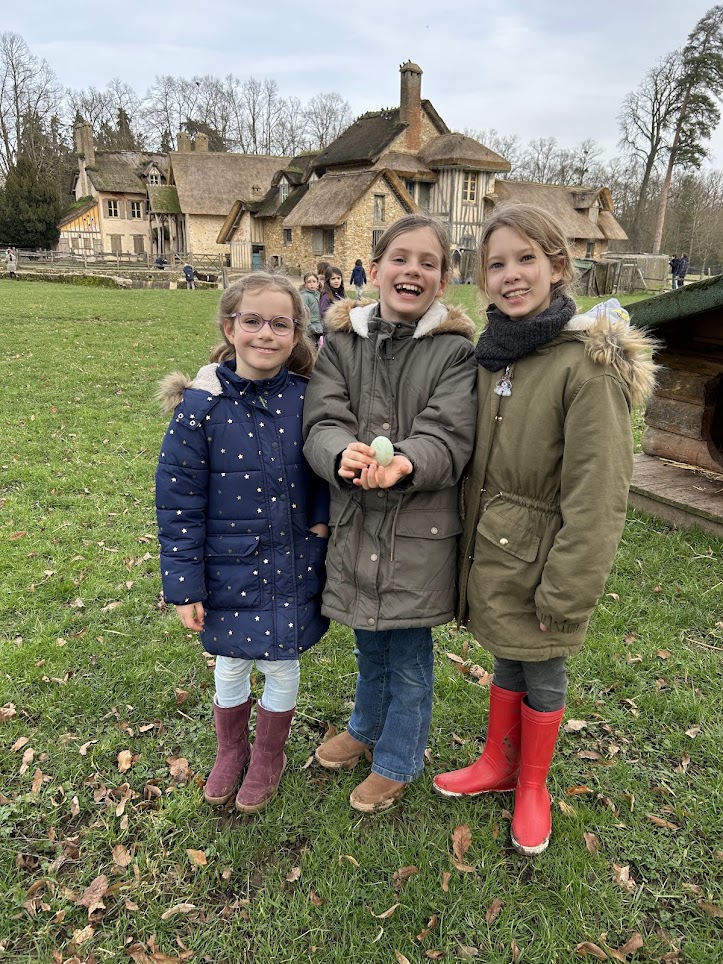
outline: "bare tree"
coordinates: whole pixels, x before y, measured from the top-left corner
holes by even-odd
[[[335,92],[315,94],[309,101],[306,110],[306,118],[310,149],[321,150],[342,133],[350,124],[352,120],[350,104]]]
[[[33,54],[21,36],[11,32],[5,32],[0,35],[0,176],[4,179],[21,155],[40,170],[47,160],[45,156],[51,120],[60,116],[62,88],[48,63]]]

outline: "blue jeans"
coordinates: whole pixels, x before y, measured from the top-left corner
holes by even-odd
[[[431,628],[412,628],[381,631],[355,630],[355,653],[358,669],[355,704],[347,729],[352,737],[373,749],[372,771],[393,780],[408,783],[417,778],[423,770],[425,750],[431,722],[434,673],[434,661]]]

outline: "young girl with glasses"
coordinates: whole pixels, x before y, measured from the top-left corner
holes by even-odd
[[[299,687],[299,656],[324,635],[329,621],[321,615],[321,595],[328,530],[328,489],[308,468],[302,454],[301,415],[314,353],[307,335],[307,313],[297,289],[284,276],[255,273],[231,285],[222,296],[217,318],[223,340],[191,383],[179,372],[165,377],[159,395],[166,411],[174,412],[163,442],[156,477],[156,497],[164,599],[175,606],[183,626],[200,633],[204,649],[216,657],[214,713],[218,755],[204,787],[207,803],[222,806],[232,798],[245,771],[234,805],[240,812],[255,813],[274,795],[286,763],[285,751]],[[250,748],[249,719],[251,714],[250,675],[254,660],[266,681],[257,707],[255,741]]]
[[[473,346],[474,325],[459,308],[449,308],[440,301],[448,283],[451,256],[442,224],[422,214],[400,218],[383,234],[373,254],[369,280],[379,291],[379,301],[362,306],[348,299],[335,305],[327,315],[325,343],[309,385],[305,414],[306,454],[312,467],[330,483],[333,536],[330,543],[323,613],[354,629],[358,673],[354,709],[346,730],[317,748],[316,759],[324,767],[337,770],[354,767],[363,756],[373,757],[371,774],[351,792],[350,806],[367,814],[387,809],[422,772],[432,710],[433,672],[432,627],[447,622],[455,612],[457,539],[460,530],[457,483],[472,451],[476,415]],[[381,435],[380,450],[370,444]]]

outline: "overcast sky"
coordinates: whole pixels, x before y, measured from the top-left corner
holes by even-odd
[[[316,93],[337,91],[349,102],[354,115],[399,104],[399,64],[411,59],[423,69],[422,96],[430,100],[451,129],[497,130],[503,134],[518,134],[523,144],[537,137],[554,137],[565,148],[589,137],[597,139],[609,157],[617,153],[617,116],[624,96],[637,85],[659,57],[684,44],[688,34],[713,3],[694,0],[613,0],[593,5],[570,0],[479,0],[435,3],[430,0],[363,0],[348,6],[322,2],[302,4],[288,0],[179,0],[168,2],[130,0],[106,5],[95,0],[23,0],[4,5],[0,29],[20,33],[34,54],[46,59],[64,85],[71,88],[103,87],[115,75],[143,94],[158,74],[235,76],[276,79],[281,97],[297,96],[304,102]],[[719,128],[711,142],[711,164],[723,169],[723,129]]]

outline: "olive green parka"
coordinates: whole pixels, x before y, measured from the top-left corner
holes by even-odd
[[[435,301],[416,326],[382,321],[375,302],[357,307],[347,299],[332,308],[326,317],[327,333],[306,393],[304,415],[305,455],[313,470],[330,484],[332,532],[327,555],[327,582],[323,597],[323,614],[356,629],[379,630],[435,626],[452,619],[456,608],[456,563],[460,530],[458,484],[472,451],[476,417],[476,365],[473,355],[474,324],[460,311]],[[406,456],[414,467],[412,475],[390,489],[364,490],[337,476],[341,454],[352,441],[368,443],[381,434],[393,441],[395,452]]]
[[[504,373],[478,368],[479,410],[475,451],[463,484],[463,532],[460,555],[460,597],[457,618],[485,648],[502,659],[538,661],[574,654],[581,648],[593,609],[604,588],[624,526],[632,464],[631,406],[642,405],[654,384],[653,344],[644,333],[606,315],[594,320],[584,315],[574,317],[560,335],[510,366],[511,395],[494,392]]]

